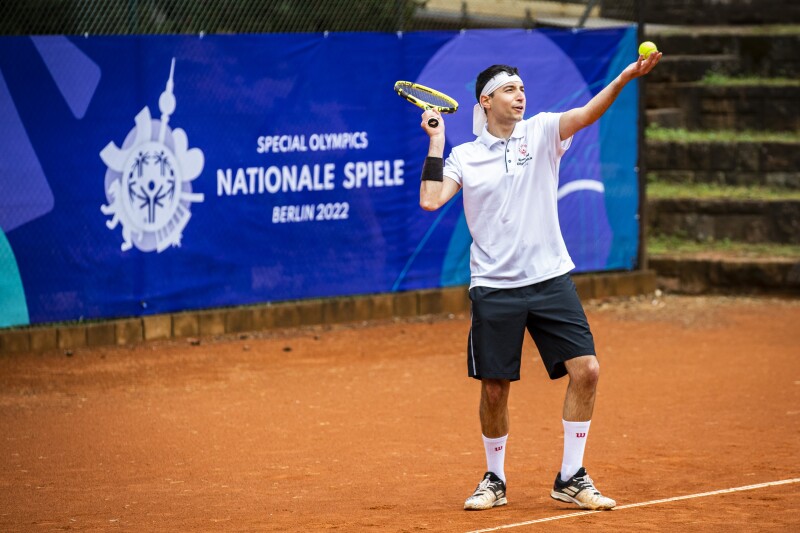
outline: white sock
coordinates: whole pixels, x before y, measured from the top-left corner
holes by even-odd
[[[562,420],[564,429],[564,447],[562,463],[560,475],[563,482],[569,479],[583,466],[583,459],[589,428],[591,421],[579,421],[577,422]]]
[[[505,483],[506,479],[504,471],[504,462],[506,447],[507,435],[497,438],[488,438],[482,435],[486,454],[487,466],[487,470],[494,473]]]

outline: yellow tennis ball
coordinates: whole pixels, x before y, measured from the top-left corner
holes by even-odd
[[[647,41],[642,43],[641,43],[638,49],[639,54],[643,56],[646,60],[649,57],[651,53],[658,51],[656,46],[653,42]]]

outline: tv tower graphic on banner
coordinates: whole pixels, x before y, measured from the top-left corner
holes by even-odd
[[[169,128],[170,117],[176,108],[176,100],[173,92],[175,61],[173,57],[166,87],[159,97],[160,119],[152,119],[149,108],[145,106],[135,117],[135,126],[128,134],[120,149],[112,141],[99,153],[107,168],[104,182],[108,204],[100,206],[102,213],[113,217],[105,223],[112,230],[121,223],[123,241],[120,248],[125,252],[134,246],[144,252],[156,251],[161,252],[171,246],[180,246],[183,231],[191,217],[190,204],[203,202],[204,194],[192,192],[191,182],[199,176],[204,166],[203,152],[197,148],[188,149],[188,139],[184,130]]]

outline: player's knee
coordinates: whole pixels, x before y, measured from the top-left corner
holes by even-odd
[[[600,373],[600,367],[596,357],[592,356],[588,357],[582,357],[571,373],[571,379],[579,386],[583,388],[592,389],[596,387],[599,381]]]
[[[507,397],[507,385],[500,381],[488,380],[484,380],[482,383],[483,391],[482,398],[486,405],[491,409],[495,409],[501,407],[505,404]]]

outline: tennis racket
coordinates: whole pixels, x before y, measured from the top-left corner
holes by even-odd
[[[440,92],[425,86],[406,81],[396,81],[394,88],[398,95],[415,105],[426,110],[433,109],[441,113],[454,113],[458,108],[458,102],[452,98]],[[428,125],[433,128],[437,127],[439,123],[438,119],[433,117],[428,120]]]

